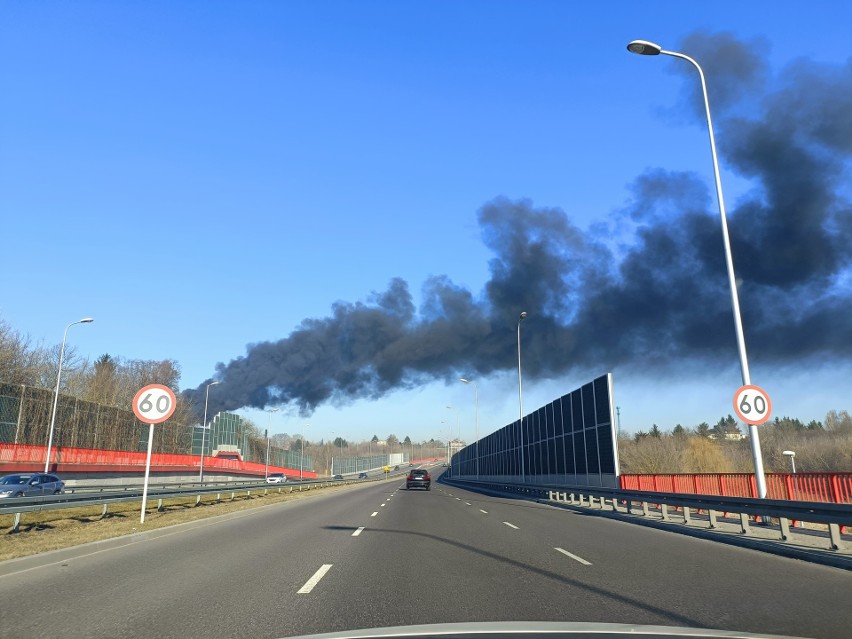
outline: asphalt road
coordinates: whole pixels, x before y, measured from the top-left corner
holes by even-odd
[[[825,638],[848,638],[852,632],[852,577],[849,572],[516,499],[486,496],[434,482],[431,492],[401,490],[400,480],[372,483],[342,491],[134,537],[118,548],[92,547],[70,559],[66,551],[45,556],[42,565],[7,564],[0,579],[0,637],[247,637],[268,638],[351,629],[426,623],[474,621],[587,621],[700,627]]]

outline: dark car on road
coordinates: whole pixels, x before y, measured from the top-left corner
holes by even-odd
[[[368,474],[366,472],[362,472],[360,473],[359,474],[358,479],[366,479],[368,478]]]
[[[406,489],[410,490],[413,488],[425,488],[427,491],[431,489],[431,478],[427,470],[423,469],[414,469],[409,472],[406,478]]]
[[[42,473],[27,473],[25,474],[13,474],[0,477],[0,498],[17,497],[27,497],[59,494],[63,492],[64,482],[54,475]]]
[[[333,476],[333,480],[337,481],[341,481],[344,479],[342,475],[338,474],[337,474]]]

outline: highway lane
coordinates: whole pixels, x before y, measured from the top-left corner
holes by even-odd
[[[851,623],[850,573],[516,499],[486,496],[438,483],[431,492],[401,490],[397,479],[251,511],[237,518],[211,520],[196,528],[175,527],[165,536],[0,578],[3,637],[152,637],[270,637],[402,624],[489,620],[592,621],[697,626],[819,637],[848,637]]]

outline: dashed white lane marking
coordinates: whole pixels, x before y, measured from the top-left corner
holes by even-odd
[[[371,517],[375,517],[378,513],[378,511],[376,511],[371,514]]]
[[[509,527],[513,528],[514,529],[519,529],[519,527],[513,524],[505,521],[501,523],[503,523]]]
[[[486,511],[482,509],[480,509],[480,512],[484,514],[488,514],[488,511]]]
[[[468,506],[469,506],[473,505],[469,502],[466,502],[464,503]]]
[[[575,560],[584,565],[593,565],[586,560],[563,549],[558,547],[554,548],[554,549],[563,554]]]
[[[459,501],[460,501],[460,498],[456,497],[455,499]]]
[[[383,503],[379,506],[381,507],[385,507],[385,503]]]
[[[360,535],[361,533],[365,528],[366,527],[360,527],[354,531],[351,536],[356,537]]]
[[[297,592],[299,594],[306,594],[310,593],[332,566],[332,564],[323,564],[316,572]]]

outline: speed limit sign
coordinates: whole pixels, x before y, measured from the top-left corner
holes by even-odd
[[[761,425],[768,421],[771,413],[771,401],[767,393],[760,387],[753,385],[744,385],[737,390],[734,396],[733,402],[735,411],[738,417],[743,421],[752,425]]]
[[[136,416],[140,421],[151,424],[161,423],[169,419],[175,411],[176,405],[176,398],[174,393],[169,387],[159,384],[151,384],[138,391],[133,401],[133,409]]]
[[[137,418],[141,421],[149,424],[147,453],[143,487],[143,492],[140,523],[144,523],[147,503],[147,496],[151,462],[154,430],[154,425],[168,420],[174,412],[176,407],[176,397],[174,393],[169,387],[159,384],[150,384],[139,390],[133,400],[133,410]]]

